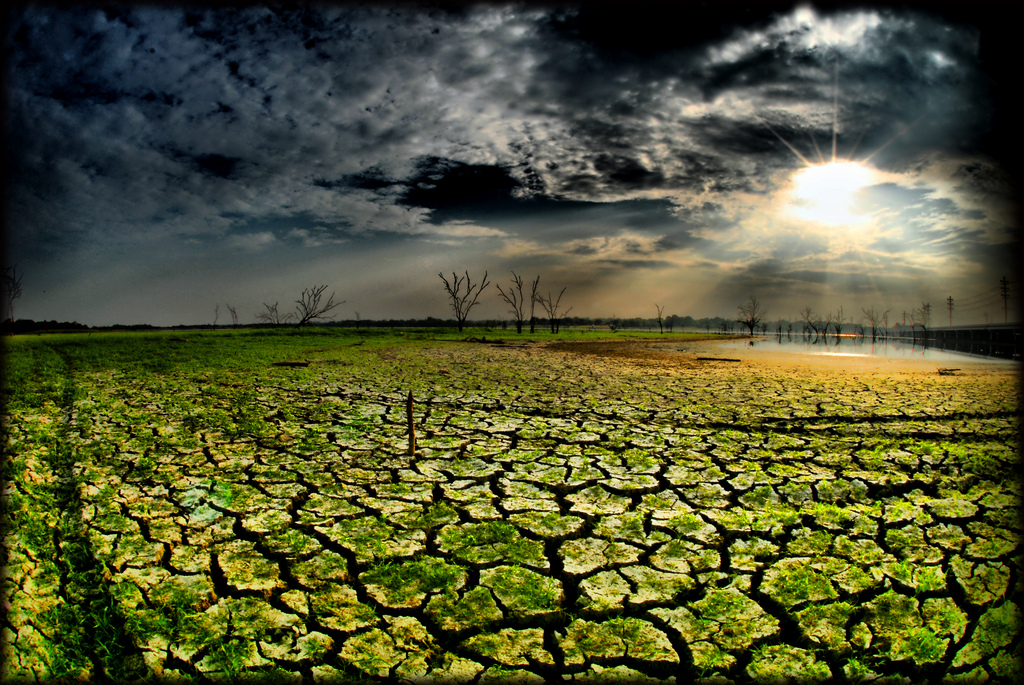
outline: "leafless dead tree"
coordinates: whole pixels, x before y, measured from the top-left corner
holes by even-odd
[[[538,275],[531,285],[531,299],[530,322],[530,332],[531,334],[535,332],[536,317],[535,316],[535,306],[539,299],[537,292],[540,276]]]
[[[753,336],[755,328],[759,325],[766,315],[766,311],[762,306],[760,302],[755,296],[751,295],[746,302],[738,306],[738,316],[736,321],[748,328],[750,336]]]
[[[456,317],[458,330],[462,332],[470,311],[478,302],[479,295],[488,284],[487,271],[479,284],[473,285],[467,270],[464,277],[458,277],[453,271],[451,283],[441,272],[439,276],[443,281],[446,292],[451,300],[450,304]],[[465,292],[461,291],[465,284]]]
[[[827,325],[822,322],[820,317],[812,311],[810,307],[806,307],[799,313],[806,326],[809,329],[814,333],[815,341],[820,336],[827,332]]]
[[[282,325],[292,319],[294,315],[290,313],[279,313],[278,304],[276,301],[273,306],[264,303],[265,311],[256,314],[257,320],[266,323],[276,326]]]
[[[915,321],[920,324],[923,328],[927,329],[930,319],[931,306],[930,303],[923,303],[920,309],[914,311],[914,315]]]
[[[16,265],[4,269],[2,284],[3,292],[7,302],[7,306],[9,317],[12,322],[15,320],[14,313],[14,301],[22,296],[22,283],[23,275],[19,276],[16,271]]]
[[[883,323],[887,321],[888,310],[882,313],[878,312],[873,306],[869,309],[861,309],[871,329],[872,341],[875,341],[878,329],[883,326]]]
[[[236,309],[229,304],[226,305],[226,306],[230,314],[232,321],[232,327],[238,327],[238,317]]]
[[[300,299],[296,300],[297,320],[297,325],[301,327],[316,319],[332,318],[326,314],[346,302],[344,301],[334,302],[334,292],[326,302],[322,304],[322,296],[328,286],[326,285],[314,286],[303,290]]]
[[[844,310],[842,306],[840,306],[834,315],[833,326],[835,330],[838,340],[841,335],[844,326],[847,322],[844,314]]]
[[[827,343],[827,336],[829,328],[833,325],[834,316],[831,312],[827,312],[824,321],[820,323],[823,327],[823,334],[825,337]]]
[[[657,311],[657,319],[659,326],[659,332],[663,334],[664,332],[663,317],[664,305],[657,305],[655,302],[655,306]]]
[[[218,302],[215,306],[215,318],[213,324],[213,328],[216,329],[219,318],[219,304]]]
[[[500,285],[495,284],[502,297],[511,307],[510,312],[515,317],[517,333],[521,333],[525,316],[524,310],[525,302],[525,296],[523,292],[524,279],[513,272],[512,286],[510,286],[507,293],[502,289]]]
[[[543,308],[548,315],[551,333],[559,333],[560,320],[566,316],[573,307],[569,307],[567,310],[560,312],[560,301],[566,289],[564,286],[557,299],[553,298],[550,291],[546,299],[542,296],[538,298],[537,302],[540,302]]]

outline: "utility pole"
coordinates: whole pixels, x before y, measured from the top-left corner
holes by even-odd
[[[952,327],[952,314],[954,303],[953,297],[949,296],[947,299],[947,303],[949,312],[949,326]]]
[[[1004,301],[1004,323],[1008,323],[1007,316],[1007,300],[1009,292],[1009,288],[1007,279],[1005,276],[1000,279],[1000,287],[1001,295]]]

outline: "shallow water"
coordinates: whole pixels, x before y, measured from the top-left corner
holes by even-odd
[[[933,347],[926,347],[899,340],[890,339],[873,341],[857,336],[830,337],[826,343],[820,339],[816,342],[796,336],[790,338],[770,336],[752,340],[746,339],[721,343],[723,348],[739,348],[816,355],[880,357],[938,362],[988,362],[1016,364],[1020,360],[1014,360],[1006,356],[988,356]],[[995,354],[1004,354],[997,350]]]

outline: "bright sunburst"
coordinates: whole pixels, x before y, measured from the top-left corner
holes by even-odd
[[[860,189],[872,183],[872,173],[870,169],[855,162],[847,161],[813,165],[796,172],[793,177],[793,188],[790,209],[793,213],[803,218],[827,225],[854,224],[864,217],[853,212],[854,197]]]

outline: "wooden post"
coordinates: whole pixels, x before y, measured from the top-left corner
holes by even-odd
[[[415,456],[416,445],[415,430],[413,418],[413,395],[410,389],[408,394],[407,403],[408,446],[408,456]]]

